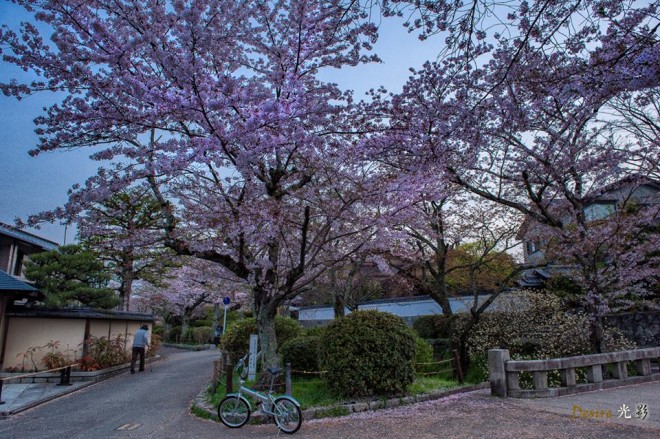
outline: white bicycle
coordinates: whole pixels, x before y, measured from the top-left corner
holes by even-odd
[[[232,428],[239,428],[243,426],[249,421],[250,415],[253,410],[250,403],[244,394],[256,399],[260,411],[266,415],[273,418],[280,431],[288,434],[292,434],[298,431],[302,423],[302,416],[299,403],[292,397],[287,395],[273,396],[273,386],[275,377],[282,372],[282,368],[267,368],[268,373],[272,376],[268,393],[264,394],[243,385],[247,376],[246,363],[249,354],[239,360],[234,370],[240,372],[240,387],[237,393],[228,394],[218,405],[218,417],[225,426]]]

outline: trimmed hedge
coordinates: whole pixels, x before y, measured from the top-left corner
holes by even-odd
[[[320,370],[319,365],[319,350],[320,336],[305,336],[290,339],[282,345],[280,351],[282,355],[283,364],[290,363],[293,371],[317,372]]]
[[[403,394],[414,379],[414,365],[416,352],[414,333],[401,318],[388,313],[369,310],[354,312],[345,317],[335,320],[329,324],[320,340],[319,350],[321,367],[328,372],[324,375],[329,389],[337,395],[347,397],[372,396],[389,396]]]
[[[257,326],[255,318],[246,318],[232,323],[221,338],[220,342],[221,348],[229,353],[234,361],[240,358],[249,351],[249,339],[251,334],[257,334]],[[287,340],[297,337],[301,331],[301,328],[297,321],[290,318],[275,317],[275,329],[278,346],[278,350]]]

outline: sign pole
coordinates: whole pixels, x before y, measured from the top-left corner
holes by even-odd
[[[227,310],[230,303],[230,299],[229,297],[225,297],[224,299],[223,297],[224,311],[223,328],[222,332],[223,336],[226,330],[226,326]]]

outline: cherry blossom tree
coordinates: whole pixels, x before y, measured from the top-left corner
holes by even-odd
[[[147,182],[162,212],[165,244],[178,254],[192,256],[221,265],[251,289],[266,366],[277,363],[274,319],[278,306],[299,294],[319,275],[372,242],[375,230],[384,231],[388,220],[383,211],[402,211],[420,201],[441,201],[443,192],[427,199],[423,187],[435,177],[529,216],[569,245],[594,236],[581,212],[596,191],[637,170],[650,173],[657,164],[656,142],[641,133],[624,148],[615,134],[622,131],[604,115],[615,108],[630,116],[621,98],[640,99],[660,81],[657,1],[567,0],[438,2],[310,0],[249,1],[209,0],[14,0],[36,16],[42,27],[26,22],[19,30],[1,29],[2,59],[39,76],[29,84],[11,80],[0,85],[4,94],[20,98],[42,91],[62,91],[68,95],[37,119],[39,142],[32,154],[95,146],[93,157],[109,163],[83,185],[74,188],[66,207],[33,218],[38,221],[71,216],[119,192]],[[410,29],[427,38],[446,36],[438,51],[445,57],[425,65],[396,96],[373,92],[371,105],[354,103],[352,94],[317,79],[318,70],[352,66],[378,58],[365,55],[376,39],[376,8],[384,15],[407,15]],[[588,282],[596,332],[605,302],[600,282]],[[570,253],[593,278],[597,266],[581,246]],[[406,157],[398,176],[382,168],[391,157]],[[652,245],[654,236],[613,229],[620,236],[637,236],[637,242]],[[636,246],[629,259],[650,262],[641,246]],[[635,262],[619,273],[640,273]],[[388,127],[384,137],[372,133]],[[621,285],[627,276],[612,276]],[[568,205],[568,213],[554,208]]]
[[[67,92],[67,96],[36,120],[40,141],[32,153],[95,146],[94,158],[111,162],[82,186],[75,187],[65,208],[38,216],[37,220],[76,215],[78,211],[146,180],[165,215],[165,244],[178,254],[192,256],[220,264],[251,288],[266,366],[277,363],[274,319],[279,305],[292,298],[334,262],[359,249],[360,243],[332,246],[369,228],[359,202],[368,187],[369,175],[359,161],[356,137],[366,119],[355,112],[351,95],[315,78],[320,69],[352,66],[372,59],[363,54],[375,40],[375,27],[368,23],[366,12],[351,2],[293,0],[289,1],[177,0],[157,2],[148,0],[34,1],[16,0],[48,27],[49,44],[34,23],[24,23],[18,32],[2,29],[3,59],[40,76],[29,85],[11,81],[1,86],[5,94],[21,97],[45,90]]]
[[[162,281],[160,286],[151,284],[143,286],[140,290],[140,301],[142,305],[157,310],[162,315],[180,316],[182,323],[182,333],[185,334],[193,317],[202,315],[204,306],[222,303],[223,298],[228,297],[235,304],[245,304],[248,300],[248,291],[237,282],[233,282],[231,274],[217,265],[203,260],[192,258],[179,258],[180,266],[169,270]]]
[[[584,304],[591,318],[594,348],[603,350],[602,319],[626,294],[645,295],[643,285],[653,284],[653,271],[657,265],[653,250],[659,239],[648,226],[657,223],[658,205],[643,206],[633,215],[614,215],[594,222],[586,216],[587,207],[613,183],[624,180],[634,185],[639,171],[652,175],[657,171],[657,155],[647,137],[655,123],[653,112],[635,113],[639,120],[651,113],[650,122],[636,138],[622,135],[621,118],[610,118],[614,108],[622,115],[633,115],[629,108],[622,107],[622,99],[641,97],[657,86],[657,2],[570,2],[539,1],[528,4],[524,2],[513,12],[508,27],[512,33],[495,35],[496,43],[484,49],[467,64],[464,50],[439,62],[429,63],[412,78],[401,94],[392,100],[393,130],[395,140],[405,136],[420,162],[431,161],[444,167],[444,174],[449,181],[483,198],[524,214],[543,230],[543,241],[555,244],[562,261],[570,260],[578,268],[576,272],[585,288]],[[586,13],[585,21],[577,22],[577,13]]]

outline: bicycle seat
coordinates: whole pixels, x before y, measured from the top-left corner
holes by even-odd
[[[282,372],[283,369],[281,368],[267,368],[267,371],[272,375],[276,375]]]

